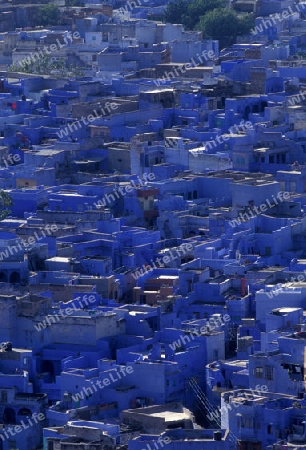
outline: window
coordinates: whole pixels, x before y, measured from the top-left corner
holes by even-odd
[[[244,427],[249,428],[254,428],[254,419],[251,417],[244,417]]]
[[[273,380],[273,367],[271,366],[266,366],[265,369],[265,379],[268,380]]]
[[[5,390],[1,391],[1,401],[2,403],[6,403],[7,401],[7,392],[8,391]]]
[[[261,367],[256,367],[254,370],[254,374],[256,378],[263,378],[263,368]]]

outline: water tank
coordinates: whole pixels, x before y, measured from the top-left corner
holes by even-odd
[[[76,409],[71,409],[70,412],[70,418],[73,418],[77,416],[77,412]]]

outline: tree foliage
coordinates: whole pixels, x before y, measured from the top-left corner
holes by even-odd
[[[7,207],[12,205],[13,204],[11,196],[6,192],[2,190],[0,192],[0,220],[4,220],[11,212]]]
[[[166,23],[180,24],[183,23],[183,18],[184,14],[186,14],[188,7],[188,1],[186,0],[175,0],[177,1],[170,2],[167,7],[164,13],[164,19]]]
[[[56,61],[51,58],[50,55],[45,54],[39,59],[30,63],[25,63],[21,66],[16,64],[10,66],[8,70],[15,72],[19,72],[26,73],[46,75],[51,75],[56,78],[63,77],[67,77],[74,76],[79,77],[84,75],[81,68],[71,65],[67,68],[66,66],[64,58],[60,58],[60,60]]]
[[[57,25],[61,24],[61,15],[59,7],[54,4],[51,3],[44,5],[39,8],[37,17],[36,21],[36,25],[40,26]]]
[[[204,33],[202,37],[214,39],[218,39],[220,43],[220,49],[227,47],[235,43],[238,36],[248,33],[253,25],[254,19],[252,15],[248,15],[238,16],[235,11],[225,8],[211,10],[204,16],[201,17],[197,28]]]
[[[167,7],[164,14],[164,18],[166,22],[183,24],[186,29],[192,30],[198,22],[200,17],[204,15],[208,12],[214,9],[219,8],[224,8],[226,5],[226,0],[195,0],[191,2],[187,0],[175,0],[177,1],[170,2]]]
[[[233,10],[227,8],[227,0],[195,0],[191,2],[187,0],[176,0],[169,3],[165,11],[164,16],[165,22],[183,24],[186,30],[191,30],[196,29],[203,32],[203,38],[219,39],[221,48],[232,45],[238,36],[248,33],[254,25],[254,17],[250,14],[239,15]]]

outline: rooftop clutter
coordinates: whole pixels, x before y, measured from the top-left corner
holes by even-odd
[[[164,24],[150,18],[164,6],[141,1],[128,3],[117,10],[108,5],[88,7],[87,16],[77,16],[73,30],[66,27],[3,32],[0,60],[14,66],[0,74],[0,182],[1,186],[0,259],[0,385],[2,424],[0,446],[32,450],[44,441],[49,448],[102,448],[138,450],[185,449],[186,443],[195,450],[288,448],[305,446],[305,363],[306,235],[305,202],[306,152],[303,38],[305,19],[301,6],[282,1],[254,3],[257,27],[231,47],[221,50],[216,40],[203,40],[199,31],[185,31],[182,25]],[[250,2],[232,2],[236,10],[250,9]],[[59,62],[51,70],[52,57]],[[33,73],[18,72],[29,67]]]

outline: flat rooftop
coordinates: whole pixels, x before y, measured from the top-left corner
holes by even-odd
[[[190,417],[190,416],[184,412],[171,411],[169,410],[170,411],[165,411],[149,413],[147,414],[153,417],[157,417],[165,419],[165,421],[182,420],[191,418]]]

